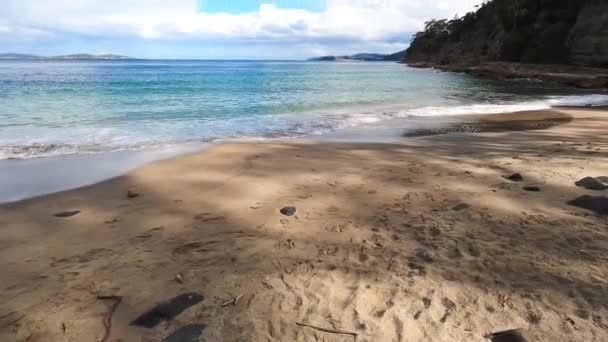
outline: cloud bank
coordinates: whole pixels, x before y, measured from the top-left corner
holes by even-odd
[[[280,8],[270,3],[261,4],[257,12],[238,14],[201,12],[198,0],[77,0],[4,0],[0,10],[0,45],[30,50],[45,49],[55,51],[82,46],[78,51],[109,48],[129,51],[136,47],[149,57],[164,57],[175,53],[185,55],[194,54],[206,57],[228,53],[245,56],[249,50],[253,57],[267,58],[274,54],[268,48],[277,48],[277,56],[295,58],[324,53],[348,53],[358,51],[394,51],[407,47],[412,33],[421,29],[425,20],[432,18],[451,17],[471,10],[482,0],[326,0],[325,11],[313,12],[301,9]],[[239,1],[235,0],[208,0],[213,1]]]

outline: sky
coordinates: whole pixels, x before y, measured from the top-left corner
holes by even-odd
[[[413,33],[422,29],[425,21],[434,18],[449,18],[472,11],[483,0],[1,0],[0,13],[0,52],[15,52],[45,55],[55,55],[71,53],[113,53],[142,58],[248,59],[301,59],[324,55],[344,55],[362,52],[392,53],[407,48]]]

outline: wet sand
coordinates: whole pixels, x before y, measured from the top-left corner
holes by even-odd
[[[460,129],[411,137],[394,144],[293,142],[221,144],[201,152],[147,165],[126,175],[91,186],[0,206],[0,341],[181,341],[185,340],[228,341],[353,341],[378,341],[486,341],[486,334],[519,328],[529,341],[608,341],[608,218],[566,203],[584,195],[600,197],[608,193],[575,187],[574,182],[586,176],[608,176],[608,112],[603,110],[560,108],[548,111],[465,118]],[[286,216],[279,211],[286,206],[295,206],[295,216]],[[523,181],[511,181],[502,177],[520,172]]]

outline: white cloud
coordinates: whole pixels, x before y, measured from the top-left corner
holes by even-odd
[[[197,0],[130,0],[2,0],[3,4],[0,10],[0,31],[26,32],[24,30],[49,33],[39,35],[37,39],[49,39],[49,35],[61,38],[72,35],[108,38],[179,41],[222,41],[229,44],[233,42],[260,42],[323,45],[338,44],[390,44],[400,43],[402,47],[407,43],[410,34],[422,28],[424,21],[434,17],[450,17],[457,13],[463,14],[471,9],[482,0],[328,0],[325,12],[315,13],[302,10],[278,8],[272,5],[261,5],[259,12],[235,15],[217,13],[213,14],[197,12]]]

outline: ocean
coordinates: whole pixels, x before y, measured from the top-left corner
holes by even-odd
[[[447,73],[426,69],[413,69],[397,63],[373,62],[334,63],[330,62],[244,61],[174,61],[152,60],[114,61],[0,61],[0,202],[11,202],[87,185],[120,175],[149,162],[199,150],[215,142],[234,139],[262,139],[292,138],[368,142],[392,142],[402,139],[402,132],[422,122],[445,121],[445,116],[472,114],[487,114],[548,108],[553,105],[577,105],[608,104],[608,95],[578,90],[552,84],[527,80],[500,81],[479,79],[463,74]]]
[[[508,81],[483,80],[466,75],[410,68],[396,63],[374,62],[331,63],[325,62],[258,61],[174,61],[152,60],[112,61],[84,61],[0,61],[0,159],[22,159],[63,155],[137,150],[176,146],[187,143],[203,143],[232,138],[253,138],[264,139],[290,137],[317,136],[349,127],[358,126],[398,117],[472,114],[546,108],[558,104],[607,104],[608,97],[545,83],[526,80]]]

